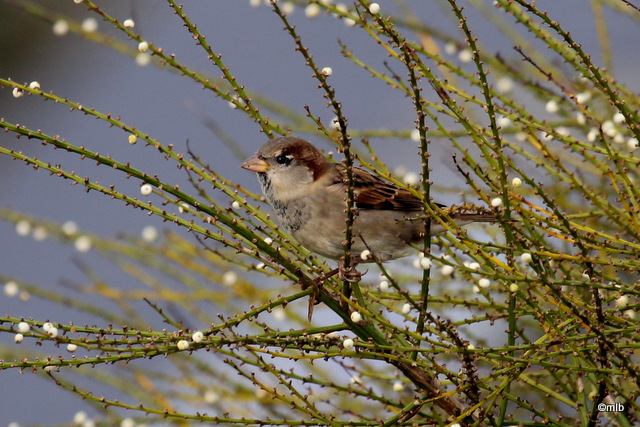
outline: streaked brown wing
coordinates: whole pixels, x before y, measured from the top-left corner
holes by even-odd
[[[400,188],[395,185],[376,176],[364,170],[354,167],[353,170],[356,208],[361,209],[389,210],[408,211],[419,211],[423,209],[423,202],[408,191]],[[345,175],[345,170],[343,165],[336,165],[339,172],[339,176],[343,179]],[[344,180],[339,184],[344,185]]]

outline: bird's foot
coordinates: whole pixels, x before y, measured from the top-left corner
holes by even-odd
[[[338,278],[343,281],[350,283],[356,283],[360,281],[364,273],[357,271],[354,264],[353,264],[347,268],[340,262],[338,270]]]

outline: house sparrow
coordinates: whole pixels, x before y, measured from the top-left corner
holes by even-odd
[[[313,252],[338,261],[344,254],[346,210],[346,174],[344,165],[329,162],[322,153],[310,143],[297,137],[281,137],[265,143],[253,156],[242,163],[241,168],[256,172],[264,195],[275,211],[280,223],[300,244]],[[353,167],[354,203],[357,213],[354,218],[352,252],[359,254],[367,248],[379,263],[417,252],[411,245],[421,243],[424,237],[424,222],[416,219],[423,215],[423,201],[407,191],[362,169]],[[452,213],[451,217],[459,226],[474,222],[495,222],[497,218],[487,213]],[[431,232],[435,234],[445,231],[444,227],[436,221],[432,221]]]

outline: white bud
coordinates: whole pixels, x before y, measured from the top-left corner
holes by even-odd
[[[197,331],[193,333],[192,338],[193,342],[198,343],[202,342],[204,339],[204,335],[201,331]]]
[[[280,8],[284,16],[289,16],[293,14],[295,10],[295,4],[291,2],[284,2]]]
[[[469,49],[462,49],[458,54],[458,59],[463,63],[467,63],[472,61],[473,59],[473,52]]]
[[[135,58],[135,64],[141,67],[144,67],[150,64],[152,57],[151,59],[151,54],[142,52],[139,52]]]
[[[512,292],[517,292],[519,290],[519,286],[515,283],[513,283],[509,285],[509,290]]]
[[[220,394],[213,390],[208,390],[204,393],[203,398],[203,400],[208,404],[213,404],[217,403],[220,399]]]
[[[620,308],[623,308],[627,306],[629,302],[629,299],[627,295],[622,295],[615,300],[615,305]]]
[[[366,261],[371,259],[371,254],[370,250],[366,249],[361,252],[360,257],[363,261]]]
[[[179,342],[178,340],[177,346],[178,350],[179,350],[183,351],[188,349],[189,347],[189,342],[185,340],[180,340]]]
[[[79,411],[74,415],[73,420],[74,424],[79,425],[83,423],[87,420],[87,414],[83,411]]]
[[[496,123],[499,127],[504,128],[509,126],[510,124],[511,126],[511,121],[508,117],[502,116],[500,116],[496,121]]]
[[[591,98],[591,93],[587,91],[585,92],[583,92],[576,94],[576,99],[578,103],[584,103],[590,100]]]
[[[405,303],[402,307],[402,310],[401,310],[403,314],[408,314],[411,310],[411,305],[409,303]]]
[[[339,130],[340,128],[339,120],[338,117],[334,117],[330,122],[330,123],[329,127],[334,130]]]
[[[140,191],[143,196],[147,196],[151,194],[153,190],[153,187],[149,184],[145,184],[140,187]]]
[[[414,172],[409,172],[403,177],[403,181],[410,186],[416,185],[417,184],[421,181],[420,176],[418,173]]]
[[[351,320],[355,323],[359,323],[362,319],[362,317],[360,313],[356,311],[353,311],[350,316]]]
[[[95,18],[91,17],[89,17],[82,21],[81,26],[82,31],[86,32],[87,33],[92,33],[97,31],[98,27],[98,22]]]
[[[68,236],[71,236],[77,233],[78,229],[78,228],[77,224],[73,221],[67,221],[62,224],[61,229],[64,234]]]
[[[387,281],[383,280],[382,280],[379,285],[380,292],[381,291],[387,291],[389,288],[389,283]]]
[[[521,254],[520,259],[525,263],[530,263],[532,260],[532,256],[530,253],[524,252],[526,253]]]
[[[512,91],[514,86],[514,82],[512,78],[508,76],[506,76],[498,79],[496,83],[496,87],[498,91],[499,92],[504,94]]]
[[[36,81],[32,81],[29,85],[30,88],[35,90],[39,90],[40,88],[40,83]]]
[[[400,381],[395,381],[393,385],[393,390],[397,392],[399,392],[403,391],[404,387],[402,382]]]
[[[50,338],[56,338],[59,334],[59,330],[55,327],[51,326],[53,327],[50,328],[46,331]]]
[[[234,201],[231,206],[235,210],[237,210],[241,208],[241,204],[238,201]]]
[[[24,338],[23,334],[19,333],[14,335],[14,342],[19,344],[20,343],[22,342]]]
[[[24,95],[24,91],[20,88],[16,87],[14,87],[12,91],[12,94],[14,98],[19,98],[23,96]]]
[[[452,42],[446,42],[444,46],[444,52],[448,55],[454,55],[458,52],[458,48],[456,44]]]
[[[81,236],[79,236],[74,242],[74,246],[77,251],[83,253],[89,252],[91,250],[92,246],[92,241],[90,237],[85,235]]]
[[[513,178],[511,183],[514,188],[517,188],[521,186],[522,184],[522,180],[518,177],[514,177],[516,178]]]
[[[426,257],[422,257],[424,258],[419,258],[418,263],[419,261],[419,267],[424,270],[428,270],[431,268],[432,264],[431,259]]]
[[[148,51],[149,50],[149,46],[148,42],[144,41],[141,41],[138,45],[137,49],[139,50],[137,51],[144,53]]]
[[[471,262],[468,264],[468,268],[475,271],[479,269],[480,269],[480,264],[477,262]]]
[[[603,122],[601,127],[604,134],[605,134],[611,137],[615,136],[618,132],[617,128],[612,120],[608,120],[604,122]]]
[[[321,11],[321,9],[319,5],[315,3],[312,3],[305,7],[305,16],[308,18],[314,18],[318,17]]]
[[[53,25],[52,30],[54,35],[59,36],[63,36],[67,34],[69,30],[69,25],[66,20],[62,19],[58,19]]]
[[[21,334],[28,333],[30,330],[30,325],[26,322],[19,322],[17,326],[17,328],[18,332],[23,333]]]
[[[222,279],[222,283],[226,286],[232,286],[236,283],[238,279],[238,274],[233,271],[228,271],[223,274]]]
[[[324,67],[321,72],[324,76],[331,76],[333,72],[331,67]]]
[[[545,105],[545,110],[549,113],[557,113],[557,112],[559,108],[558,104],[556,100],[549,100]]]
[[[491,206],[494,207],[498,207],[502,206],[503,202],[501,197],[496,197],[491,200]]]
[[[272,311],[272,313],[275,319],[280,321],[284,320],[286,316],[286,312],[283,308],[283,307],[280,306],[275,308]]]
[[[141,232],[141,236],[144,241],[149,243],[154,241],[157,239],[158,235],[159,234],[157,229],[153,226],[152,225],[148,225],[143,228]]]
[[[350,338],[346,338],[348,339],[343,340],[342,344],[343,348],[348,350],[354,347],[354,340]]]
[[[486,288],[490,286],[491,282],[489,279],[485,278],[481,278],[478,282],[478,286],[479,286],[482,288]]]
[[[637,138],[633,137],[632,137],[628,139],[627,142],[628,149],[632,151],[636,150],[639,146],[639,142]]]
[[[440,272],[443,276],[448,276],[452,274],[453,274],[454,270],[455,270],[453,266],[449,265],[445,265],[441,267]]]
[[[16,223],[15,228],[17,234],[21,236],[28,236],[31,231],[31,225],[29,221],[25,220],[21,220]]]
[[[131,19],[127,19],[123,22],[123,26],[128,29],[133,29],[135,25],[135,22]]]
[[[48,233],[47,229],[41,226],[37,226],[33,231],[33,236],[34,240],[39,241],[43,241],[47,238],[48,234]]]
[[[345,26],[350,27],[355,26],[356,22],[356,21],[350,18],[344,18],[344,22]]]
[[[380,11],[380,5],[377,3],[371,3],[369,7],[369,12],[372,14],[378,14]]]
[[[13,281],[7,281],[4,287],[4,291],[5,295],[9,297],[13,297],[17,295],[19,291],[19,288],[17,283]]]
[[[123,418],[121,422],[119,427],[136,427],[136,422],[131,418]]]
[[[76,344],[70,343],[67,346],[67,351],[72,353],[76,351],[78,347]]]
[[[619,112],[617,112],[613,117],[612,119],[614,123],[619,124],[621,124],[625,122],[626,120],[623,114]]]

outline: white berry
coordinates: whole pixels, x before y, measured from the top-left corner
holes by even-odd
[[[481,278],[478,282],[478,284],[481,288],[485,288],[489,287],[491,283],[489,279],[485,278]]]

